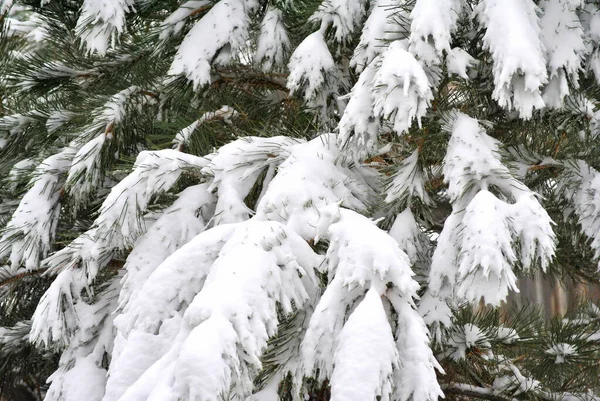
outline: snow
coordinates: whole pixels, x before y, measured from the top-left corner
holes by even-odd
[[[133,96],[141,92],[139,86],[131,86],[114,94],[104,105],[93,111],[94,119],[73,142],[72,146],[78,148],[77,153],[73,159],[64,189],[71,196],[75,209],[86,204],[90,196],[100,185],[104,177],[101,173],[103,150],[106,143],[114,139],[113,132],[115,126],[121,123],[125,118],[127,105],[135,102]],[[54,128],[60,127],[65,121],[71,117],[71,113],[65,112],[58,112],[53,123],[48,123]],[[95,138],[89,140],[94,134]]]
[[[27,177],[37,165],[35,161],[31,159],[26,158],[16,163],[11,169],[8,175],[8,180],[11,184],[12,190],[18,185],[20,181]]]
[[[177,200],[149,227],[147,232],[137,240],[127,259],[124,267],[127,273],[123,280],[123,288],[119,297],[119,305],[121,310],[127,310],[128,305],[135,299],[147,279],[164,260],[176,250],[204,231],[214,212],[215,198],[207,189],[207,184],[200,184],[187,188],[179,194]]]
[[[365,8],[366,2],[359,0],[325,0],[320,5],[316,12],[309,18],[310,22],[320,23],[322,32],[325,27],[332,26],[334,33],[335,40],[339,43],[343,43],[349,41],[351,36],[360,26],[365,14]]]
[[[454,74],[464,79],[468,80],[467,70],[473,67],[477,62],[473,57],[464,50],[458,47],[455,47],[448,51],[446,62],[447,67],[449,75]]]
[[[218,195],[215,213],[215,220],[216,224],[232,223],[247,220],[252,212],[245,203],[245,199],[263,171],[271,166],[278,166],[289,154],[290,148],[299,142],[295,139],[279,136],[270,138],[245,138],[234,141],[220,148],[217,153],[209,157],[210,161],[202,172],[213,177],[209,190],[216,190]]]
[[[421,118],[425,115],[433,97],[429,81],[421,65],[412,54],[405,50],[404,45],[401,41],[394,41],[382,55],[381,64],[373,80],[374,115],[378,117],[393,120],[393,130],[399,135],[408,131],[415,118],[420,128]]]
[[[373,118],[373,106],[374,98],[372,94],[372,90],[373,80],[377,71],[375,67],[376,62],[374,61],[363,70],[352,90],[345,98],[349,98],[349,101],[339,122],[338,127],[339,134],[338,138],[338,142],[349,154],[353,154],[358,160],[365,157],[376,149],[378,144],[378,137],[381,125],[379,119]]]
[[[424,204],[431,204],[431,200],[425,189],[425,180],[422,169],[419,165],[419,151],[415,150],[410,156],[400,162],[397,170],[392,177],[391,181],[386,188],[386,195],[385,202],[390,203],[399,202],[406,205],[410,205],[413,198],[418,198]]]
[[[505,360],[499,365],[509,372],[508,374],[495,378],[492,386],[495,392],[499,392],[510,393],[514,396],[531,392],[534,393],[541,388],[541,383],[538,381],[529,377],[524,376],[515,365]]]
[[[577,348],[571,344],[563,343],[553,344],[549,349],[543,351],[547,354],[552,355],[556,357],[555,364],[569,363],[568,362],[569,357],[578,355]]]
[[[0,118],[0,131],[7,131],[11,135],[15,135],[22,134],[26,130],[28,126],[36,121],[33,115],[14,114],[10,115],[4,116]]]
[[[143,151],[138,155],[133,171],[116,185],[112,189],[100,208],[100,213],[93,225],[97,231],[97,238],[101,239],[111,246],[121,249],[127,246],[133,245],[138,236],[144,232],[143,221],[140,220],[140,213],[146,210],[151,199],[155,195],[171,188],[183,172],[188,168],[201,169],[207,165],[206,159],[167,149],[159,151]]]
[[[184,145],[188,143],[189,139],[201,122],[200,120],[196,120],[178,132],[173,140],[175,146],[173,146],[179,150],[182,150]]]
[[[485,133],[478,121],[464,114],[459,113],[452,124],[451,135],[443,165],[443,172],[445,179],[448,183],[448,194],[451,200],[455,201],[463,196],[469,182],[475,182],[480,188],[497,183],[496,177],[502,177],[509,174],[507,168],[502,164],[499,154],[499,142]]]
[[[236,346],[240,339],[235,329],[228,319],[218,314],[214,314],[202,324],[192,330],[182,345],[179,357],[175,364],[174,375],[173,391],[188,401],[222,401],[221,395],[229,392],[231,386],[232,378],[241,376],[240,364]]]
[[[65,172],[68,168],[75,152],[74,148],[66,147],[62,151],[43,160],[35,169],[34,176],[29,182],[30,188],[21,199],[19,205],[6,226],[0,239],[0,257],[9,256],[10,263],[13,269],[17,269],[23,263],[28,270],[40,268],[40,258],[47,256],[51,249],[51,244],[54,237],[60,211],[60,202],[62,182],[60,174]]]
[[[542,40],[546,53],[550,81],[543,97],[548,107],[555,108],[562,108],[564,97],[570,94],[569,87],[567,80],[576,87],[578,86],[578,75],[582,67],[583,57],[587,54],[583,30],[576,11],[579,1],[565,0],[545,0],[539,4],[542,14],[540,20]],[[556,87],[557,94],[552,93],[554,87]]]
[[[101,153],[108,135],[102,133],[79,149],[72,162],[68,174],[66,184],[66,189],[74,199],[75,204],[80,204],[84,203],[95,188],[100,184],[103,177],[101,175]]]
[[[518,292],[516,276],[512,270],[516,257],[511,245],[512,238],[509,224],[506,217],[506,204],[499,200],[492,194],[486,190],[480,190],[467,207],[463,221],[462,241],[460,245],[461,252],[459,256],[458,279],[460,284],[457,290],[457,295],[471,302],[478,302],[482,296],[487,303],[497,305],[507,297],[509,289]]]
[[[3,0],[2,3],[1,5],[0,3],[0,15],[2,15],[7,14],[13,5],[14,0]]]
[[[398,315],[398,325],[396,331],[396,344],[400,361],[399,366],[394,375],[395,389],[392,399],[406,401],[410,400],[419,401],[435,401],[445,397],[437,381],[436,369],[441,375],[445,373],[441,366],[437,361],[429,345],[429,331],[424,321],[410,303],[396,293],[390,300]]]
[[[528,119],[532,117],[533,109],[539,109],[545,106],[541,93],[541,88],[548,80],[545,60],[544,45],[540,38],[541,34],[537,13],[537,7],[532,0],[484,0],[476,7],[475,11],[479,20],[486,28],[484,39],[485,47],[490,51],[493,60],[494,88],[493,97],[501,107],[518,112],[521,118]]]
[[[119,37],[125,30],[125,18],[127,13],[134,11],[134,0],[84,0],[75,29],[78,35],[85,44],[85,46],[90,53],[97,53],[101,56],[105,55],[109,48],[114,47]]]
[[[525,193],[520,195],[514,204],[510,205],[509,212],[515,234],[519,239],[519,249],[521,256],[521,263],[526,272],[529,270],[538,262],[544,273],[555,254],[556,246],[556,237],[552,229],[553,222],[548,214],[533,194],[529,193]]]
[[[15,323],[12,327],[0,327],[0,344],[2,344],[3,349],[7,351],[13,349],[18,349],[23,343],[23,341],[28,341],[29,337],[29,333],[31,328],[31,320],[24,320]]]
[[[236,227],[235,225],[223,225],[204,232],[197,236],[159,264],[137,291],[137,296],[131,298],[124,308],[123,314],[117,318],[116,324],[120,331],[126,334],[137,328],[153,334],[160,328],[161,322],[180,310],[186,308],[192,301],[195,295],[203,288],[205,279],[211,267],[219,255],[225,243],[228,242]]]
[[[260,64],[263,71],[268,72],[285,66],[285,57],[290,50],[291,44],[284,24],[281,10],[270,7],[263,18],[260,28],[260,33],[258,37],[256,52],[254,56],[255,63]]]
[[[151,258],[143,252],[157,240],[163,240],[162,231],[177,229],[169,226],[180,216],[174,207],[171,213],[165,214],[163,221],[159,219],[146,235],[138,240],[139,253],[130,255],[126,263],[127,273],[119,303],[119,315],[114,318],[118,334],[115,343],[115,351],[110,365],[106,393],[104,401],[118,400],[134,383],[138,382],[148,369],[158,363],[159,359],[169,351],[180,329],[183,313],[203,286],[209,270],[235,229],[236,225],[223,225],[202,232],[183,245],[176,252],[172,245],[164,250],[165,259],[160,261],[160,254],[150,263],[144,261]],[[193,197],[198,192],[192,189],[184,195]],[[194,235],[189,231],[188,236]]]
[[[120,289],[120,274],[110,280],[108,284],[100,294],[92,306],[79,299],[75,301],[74,309],[77,317],[79,326],[77,331],[72,332],[67,348],[62,353],[58,368],[49,378],[50,385],[45,400],[60,401],[66,400],[74,401],[83,399],[87,400],[100,401],[104,393],[106,381],[106,371],[103,365],[105,359],[110,357],[113,344],[113,330],[111,313],[116,305],[117,295]],[[32,328],[32,337],[36,326],[34,314],[34,324]],[[85,386],[80,385],[85,382]]]
[[[210,74],[212,61],[218,64],[227,64],[232,54],[245,47],[248,34],[248,14],[256,8],[255,2],[251,0],[221,0],[214,5],[192,28],[185,37],[179,47],[169,70],[169,75],[185,75],[193,84],[195,90],[211,82]],[[208,36],[212,40],[205,40]]]
[[[69,121],[78,114],[65,110],[55,110],[51,112],[46,121],[46,128],[49,134],[56,132],[59,129],[69,122]]]
[[[57,277],[38,305],[39,316],[34,319],[38,341],[46,344],[67,341],[67,336],[74,321],[67,323],[72,316],[64,316],[62,304],[65,296],[67,300],[79,297],[79,293],[93,282],[100,269],[106,266],[116,251],[135,245],[136,239],[146,231],[141,214],[147,209],[149,201],[155,194],[169,189],[186,168],[200,168],[206,165],[206,161],[200,158],[171,150],[165,150],[154,152],[140,152],[132,173],[119,182],[107,197],[100,209],[100,213],[90,229],[77,238],[73,242],[44,261],[52,273],[60,272]],[[72,306],[67,305],[67,311],[73,310]]]
[[[165,40],[171,36],[180,33],[186,23],[186,19],[194,13],[194,11],[213,4],[207,0],[189,0],[179,6],[180,7],[161,22],[160,32],[159,36],[161,40]]]
[[[182,150],[185,145],[188,144],[191,136],[200,125],[208,121],[222,120],[227,124],[232,124],[232,120],[238,117],[239,113],[233,108],[227,105],[225,105],[213,112],[205,112],[200,118],[184,128],[176,134],[173,142],[178,150]]]
[[[104,390],[106,371],[98,366],[92,355],[76,358],[72,367],[64,372],[60,370],[51,375],[48,380],[53,382],[44,399],[48,401],[77,401],[85,399],[91,401],[101,401]]]
[[[403,297],[406,302],[411,303],[411,297],[415,296],[419,286],[412,278],[413,274],[408,257],[399,247],[393,238],[379,228],[369,219],[353,211],[340,209],[338,221],[330,225],[327,236],[330,242],[326,258],[326,267],[329,278],[329,283],[313,313],[302,346],[303,358],[306,371],[318,370],[320,379],[330,377],[333,370],[333,361],[331,357],[337,347],[339,333],[342,329],[347,309],[352,309],[363,296],[366,289],[373,288],[380,294],[385,294],[388,283],[394,290],[388,290]]]
[[[511,328],[505,327],[501,325],[497,328],[496,333],[496,340],[508,345],[513,344],[520,339],[520,338],[516,330]]]
[[[398,27],[397,24],[403,20],[403,17],[408,19],[405,10],[401,8],[395,8],[398,4],[398,0],[378,0],[373,3],[372,8],[367,19],[364,24],[359,43],[355,49],[349,65],[355,68],[357,72],[361,72],[379,55],[386,49],[386,42],[391,42],[395,40],[404,39],[398,31],[408,31],[410,27]]]
[[[276,332],[278,322],[276,308],[278,302],[286,313],[292,312],[292,302],[299,309],[308,298],[305,285],[316,286],[316,278],[311,274],[319,261],[306,242],[280,223],[253,220],[247,222],[214,228],[200,235],[172,255],[153,273],[144,286],[136,302],[140,312],[162,306],[153,296],[151,302],[140,302],[144,298],[152,295],[147,291],[153,288],[162,290],[157,295],[163,296],[165,286],[163,279],[158,286],[149,286],[154,276],[169,266],[180,268],[190,265],[178,263],[178,259],[198,260],[190,252],[206,256],[206,248],[195,243],[201,238],[222,248],[206,260],[204,274],[195,269],[188,269],[194,279],[190,281],[180,274],[164,276],[179,280],[183,287],[166,286],[175,290],[175,295],[189,293],[193,299],[184,312],[178,330],[163,334],[165,349],[129,388],[119,399],[123,401],[139,399],[141,390],[152,399],[162,393],[165,383],[176,383],[172,390],[174,399],[194,397],[219,396],[212,390],[228,388],[232,383],[234,392],[243,399],[252,393],[252,379],[261,367],[260,356],[266,347],[268,338]],[[148,320],[142,321],[138,317],[134,323],[137,331],[149,333],[155,332]],[[229,233],[228,239],[220,240],[214,234],[213,230],[224,230]],[[189,285],[202,280],[205,276],[205,282],[190,293]],[[129,341],[127,347],[139,347],[138,341]],[[159,371],[163,374],[158,382],[152,380]],[[161,310],[169,316],[173,313],[170,307]],[[201,372],[202,380],[190,372]],[[124,364],[119,371],[125,373],[128,369]],[[223,360],[219,349],[227,355]],[[159,325],[165,317],[155,320]],[[303,280],[301,276],[309,277],[309,281]],[[178,306],[183,304],[175,299]],[[195,350],[191,354],[185,350]],[[116,322],[122,328],[122,323]]]
[[[582,160],[578,160],[571,164],[567,164],[566,174],[563,178],[563,182],[564,190],[560,192],[568,199],[572,199],[575,214],[576,214],[578,223],[581,224],[582,231],[592,240],[591,245],[597,259],[600,255],[600,219],[595,211],[600,209],[600,173]],[[569,186],[574,184],[574,188]]]
[[[453,212],[446,220],[433,255],[429,280],[429,292],[426,304],[421,306],[420,312],[428,322],[449,322],[449,309],[440,304],[445,300],[450,303],[454,300],[477,302],[483,297],[484,301],[496,306],[507,297],[509,290],[518,291],[512,267],[519,258],[524,270],[530,270],[536,263],[544,271],[554,256],[556,237],[552,230],[552,221],[537,199],[535,194],[519,181],[514,178],[499,157],[499,142],[486,134],[477,120],[457,112],[449,118],[450,122],[446,128],[451,135],[443,165],[444,180],[448,183],[448,194],[453,206]],[[493,186],[500,189],[498,196],[487,190]]]
[[[409,43],[409,50],[419,60],[427,66],[432,66],[440,63],[443,57],[443,52],[450,53],[450,49],[451,35],[456,28],[456,24],[462,8],[462,0],[417,0],[410,14],[411,20]]]
[[[338,69],[328,48],[323,35],[322,31],[316,31],[305,38],[294,51],[290,59],[288,66],[289,72],[287,82],[287,86],[291,94],[301,92],[306,102],[310,104],[319,105],[325,105],[328,94],[326,81],[338,74]]]
[[[398,214],[392,226],[389,231],[389,235],[397,242],[400,247],[407,255],[413,265],[426,251],[423,246],[423,242],[420,238],[421,232],[409,207],[404,210],[404,211]]]
[[[477,326],[471,323],[466,324],[455,328],[455,332],[450,339],[448,343],[452,352],[449,356],[454,360],[464,360],[466,357],[466,352],[472,348],[476,347],[483,350],[483,349],[491,347],[484,332]]]
[[[317,243],[319,237],[325,234],[328,227],[337,215],[337,207],[340,206],[359,211],[367,210],[372,192],[368,179],[373,173],[367,168],[355,165],[351,168],[343,164],[342,154],[337,145],[335,136],[325,134],[308,142],[294,146],[286,160],[279,166],[277,175],[272,180],[267,191],[261,199],[256,210],[256,217],[260,219],[286,222],[289,227],[308,241],[313,240]]]
[[[378,291],[372,287],[350,316],[340,333],[337,347],[335,351],[334,362],[335,367],[331,377],[331,401],[360,401],[378,399],[389,401],[393,386],[392,379],[393,369],[398,367],[398,352],[396,348],[392,331]]]

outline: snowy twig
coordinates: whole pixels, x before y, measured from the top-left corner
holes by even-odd
[[[452,394],[475,398],[488,400],[493,401],[516,401],[516,399],[495,394],[491,388],[473,386],[468,384],[460,383],[453,383],[446,385],[442,385],[442,389],[445,394]]]

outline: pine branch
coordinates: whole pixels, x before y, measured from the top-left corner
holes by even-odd
[[[492,388],[483,387],[479,387],[468,384],[460,383],[451,383],[442,385],[442,389],[445,394],[459,395],[473,398],[478,399],[482,399],[492,401],[517,401],[517,399],[503,396],[498,394],[495,394]]]

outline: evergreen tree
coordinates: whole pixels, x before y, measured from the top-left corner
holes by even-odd
[[[4,394],[28,391],[28,398],[51,401],[234,400],[434,401],[443,396],[503,401],[517,399],[597,399],[600,349],[600,309],[586,298],[567,317],[544,321],[533,307],[502,315],[498,308],[517,287],[517,276],[542,273],[554,279],[598,281],[600,250],[600,149],[597,105],[600,99],[600,4],[593,0],[270,0],[83,0],[4,0],[0,9],[0,326],[0,374]]]

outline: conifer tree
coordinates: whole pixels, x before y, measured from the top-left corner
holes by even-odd
[[[433,401],[441,397],[493,400],[595,400],[599,391],[600,309],[587,298],[565,317],[545,321],[533,307],[501,314],[498,308],[511,292],[519,292],[517,277],[541,274],[553,279],[597,282],[600,253],[600,124],[600,5],[595,0],[189,0],[3,0],[0,11],[0,385],[5,395],[50,401],[370,400]]]

